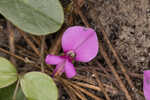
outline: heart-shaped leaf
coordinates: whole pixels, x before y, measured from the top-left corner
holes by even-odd
[[[45,74],[40,72],[30,72],[26,74],[21,78],[20,83],[21,83],[21,87],[27,99],[32,100],[57,100],[58,96],[58,91],[56,86],[53,80],[52,79],[52,78]]]
[[[8,86],[13,83],[17,80],[17,72],[14,66],[11,62],[6,59],[2,57],[0,57],[0,88],[2,88]]]
[[[13,84],[7,87],[3,88],[0,89],[0,100],[12,100],[15,88],[16,88],[16,84],[17,83]],[[19,86],[16,96],[16,100],[26,100],[24,95],[20,87]]]
[[[57,31],[61,26],[63,23],[64,19],[64,15],[62,7],[59,1],[60,0],[0,0],[0,13],[4,16],[14,24],[21,29],[26,32],[37,35],[45,35],[49,33],[53,33]]]

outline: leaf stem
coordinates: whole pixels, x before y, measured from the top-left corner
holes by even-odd
[[[44,55],[45,43],[45,36],[42,36],[41,39],[42,43],[41,44],[41,50],[40,55],[41,57],[40,56],[41,62],[41,70],[44,74]]]
[[[14,93],[12,99],[12,100],[16,100],[16,97],[19,86],[20,81],[18,79],[16,86],[15,91],[14,89]]]

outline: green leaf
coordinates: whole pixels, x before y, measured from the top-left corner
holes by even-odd
[[[20,84],[21,82],[21,87],[25,95],[28,100],[57,100],[58,96],[58,91],[56,85],[53,80],[52,78],[45,74],[40,72],[30,72],[26,74],[21,78]]]
[[[0,0],[0,13],[4,16],[10,21],[18,27],[24,31],[35,35],[45,35],[49,33],[53,33],[57,31],[61,26],[63,23],[64,19],[64,15],[62,7],[59,1],[60,0]]]
[[[12,100],[15,88],[16,88],[16,84],[17,83],[13,84],[7,87],[3,88],[0,89],[0,100]],[[16,96],[16,100],[26,100],[24,95],[20,87],[19,86]]]
[[[11,85],[9,84],[13,84],[17,79],[17,72],[14,66],[11,62],[6,59],[2,57],[0,57],[0,88],[2,88]]]

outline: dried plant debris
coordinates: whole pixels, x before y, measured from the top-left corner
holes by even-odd
[[[143,72],[143,69],[147,69],[150,64],[150,35],[150,31],[149,27],[150,23],[150,16],[149,18],[150,13],[150,9],[149,4],[150,4],[149,0],[88,0],[89,9],[87,14],[91,16],[89,17],[97,24],[95,27],[99,28],[99,20],[101,20],[101,22],[104,26],[106,32],[110,40],[120,56],[122,61],[130,68],[132,68],[130,70],[137,72]]]

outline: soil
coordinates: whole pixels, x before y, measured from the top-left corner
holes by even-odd
[[[89,5],[91,5],[88,9],[88,15],[90,15],[90,17],[94,22],[98,22],[100,18],[101,22],[105,28],[105,30],[109,38],[110,39],[121,58],[125,65],[126,64],[130,69],[128,70],[132,71],[139,72],[138,71],[142,73],[143,69],[149,69],[150,65],[150,27],[149,29],[150,21],[150,10],[149,6],[150,4],[149,0],[101,0],[89,0]],[[97,24],[95,27],[99,27]]]
[[[150,69],[150,19],[150,9],[149,4],[150,6],[150,1],[148,0],[89,0],[86,2],[88,6],[87,13],[86,13],[93,22],[96,25],[93,25],[95,29],[99,29],[100,24],[99,23],[100,20],[102,24],[103,25],[108,36],[110,40],[117,52],[125,66],[128,71],[138,73],[143,73],[144,70],[149,69]],[[136,84],[137,88],[141,88],[142,82],[138,83],[139,82],[134,83]],[[96,30],[99,31],[101,30]]]
[[[99,20],[101,21],[102,25],[103,25],[108,37],[120,58],[122,62],[125,66],[125,69],[129,72],[137,73],[139,74],[143,74],[143,70],[150,69],[150,1],[148,0],[85,0],[85,2],[82,8],[82,10],[85,15],[90,23],[91,27],[95,28],[97,32],[101,37],[101,30],[99,30]],[[8,33],[6,30],[6,21],[3,17],[1,18],[0,19],[0,47],[8,49],[3,44],[8,45],[8,36],[7,38]],[[15,42],[19,44],[25,44],[24,46],[28,49],[30,49],[31,48],[27,47],[22,38],[18,33],[18,31],[15,31]],[[132,78],[132,80],[137,89],[142,91],[142,79],[136,79]],[[61,89],[59,90],[64,92],[60,92],[60,100],[70,100],[68,96],[65,91]],[[111,96],[113,100],[127,100],[121,95],[116,96]],[[74,23],[75,25],[79,24],[81,25],[83,24],[81,20],[76,16],[75,15],[76,19]],[[118,67],[115,63],[114,59],[112,55],[106,46],[106,50],[109,55],[109,57],[112,57],[112,63],[114,60],[114,65],[116,65],[116,69]],[[145,97],[137,95],[133,100],[144,100],[144,98]],[[104,66],[104,60],[100,60],[102,59],[100,53],[97,58]],[[9,57],[7,54],[0,52],[0,56],[6,57],[8,58]],[[62,0],[62,2],[64,6],[68,5],[71,1],[64,2],[64,0]],[[97,94],[91,90],[88,91]],[[79,66],[85,65],[78,63],[80,64]],[[52,39],[52,36],[48,37]],[[88,98],[88,100],[93,100],[89,98]],[[99,38],[103,40],[100,36]],[[105,82],[106,80],[101,80]],[[60,88],[62,88],[61,85]]]

